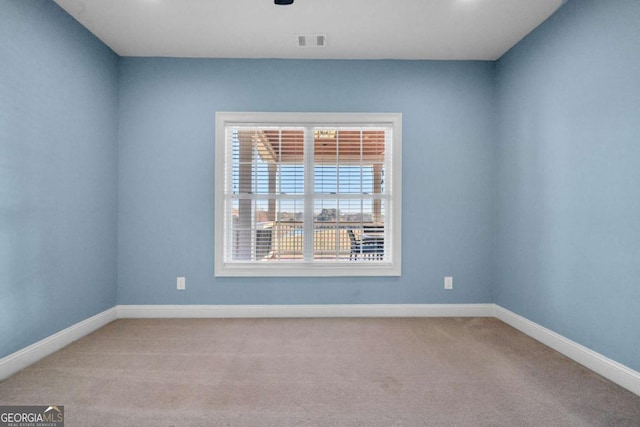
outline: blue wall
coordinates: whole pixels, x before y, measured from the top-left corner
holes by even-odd
[[[569,2],[548,21],[503,57],[498,63],[499,147],[499,185],[495,301],[499,304],[636,370],[640,370],[640,128],[640,3],[636,0],[602,1],[585,0]]]
[[[494,186],[494,63],[486,62],[233,60],[121,58],[120,65],[118,296],[119,304],[229,304],[484,303],[492,302]],[[355,278],[213,278],[214,148],[214,116],[216,111],[316,111],[403,112],[403,277]],[[443,291],[443,276],[454,275],[454,291]],[[176,276],[186,276],[187,291],[176,291]]]
[[[51,1],[1,0],[0,5],[0,358],[113,306],[116,302],[117,122],[117,56]]]

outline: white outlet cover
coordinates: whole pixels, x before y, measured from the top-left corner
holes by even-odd
[[[453,289],[453,277],[450,276],[446,276],[444,279],[444,288],[448,290]]]

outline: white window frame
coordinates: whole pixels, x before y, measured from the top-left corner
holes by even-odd
[[[242,276],[246,277],[323,276],[401,276],[401,243],[402,169],[402,113],[280,113],[258,112],[216,112],[215,183],[214,272],[216,277],[225,277]],[[297,261],[261,262],[257,261],[235,262],[225,262],[224,251],[225,179],[226,145],[226,127],[239,124],[245,125],[330,126],[368,125],[383,125],[392,127],[391,160],[392,179],[387,183],[389,195],[385,223],[388,233],[390,258],[382,262],[347,262]]]

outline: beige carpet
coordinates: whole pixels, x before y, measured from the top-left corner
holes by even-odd
[[[640,426],[640,397],[606,380],[493,318],[424,318],[374,319],[208,319],[118,320],[0,383],[0,404],[64,404],[67,426],[496,426]]]

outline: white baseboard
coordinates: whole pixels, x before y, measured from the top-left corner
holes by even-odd
[[[0,380],[7,378],[28,366],[53,353],[109,323],[117,318],[117,310],[113,307],[73,325],[18,351],[0,359]]]
[[[581,345],[569,339],[500,306],[495,305],[495,316],[502,321],[557,351],[617,384],[640,396],[640,373]]]
[[[330,317],[494,317],[494,304],[460,304],[456,305],[426,304],[397,304],[343,305],[336,305],[121,305],[117,306],[118,318],[275,318]]]

